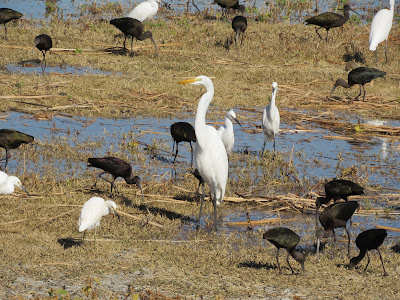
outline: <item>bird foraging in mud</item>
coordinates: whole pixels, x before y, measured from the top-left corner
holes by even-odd
[[[349,72],[348,77],[348,82],[341,78],[337,79],[330,93],[329,98],[331,98],[334,91],[339,85],[345,88],[351,88],[353,85],[358,84],[360,88],[359,94],[354,98],[354,101],[358,99],[362,93],[361,88],[363,88],[363,100],[364,102],[366,93],[364,85],[368,83],[377,78],[382,77],[387,73],[374,68],[363,67],[359,67]]]
[[[146,39],[151,39],[156,49],[156,55],[158,55],[158,49],[152,34],[152,32],[148,31],[144,32],[144,27],[142,23],[138,20],[127,17],[122,18],[112,19],[110,23],[122,31],[125,37],[123,44],[124,51],[126,48],[126,39],[129,35],[131,38],[131,51],[133,54],[132,46],[134,37],[138,40],[142,41]]]
[[[233,125],[232,121],[234,121],[241,126],[241,125],[236,116],[235,112],[231,109],[226,113],[224,121],[225,125],[225,127],[221,126],[218,130],[218,132],[220,135],[225,147],[227,154],[230,154],[233,148],[234,144],[234,136]]]
[[[52,47],[52,41],[51,37],[45,34],[41,34],[41,35],[36,36],[34,41],[34,45],[38,50],[42,52],[43,56],[43,61],[46,66],[46,58],[45,60],[46,52],[49,51]]]
[[[151,20],[156,14],[158,10],[160,0],[147,0],[138,4],[127,16],[127,17],[136,19],[137,20],[141,22],[145,21],[146,20]]]
[[[191,167],[193,163],[193,151],[192,142],[196,142],[196,138],[195,131],[193,127],[190,123],[184,122],[176,122],[170,126],[170,130],[171,136],[172,136],[174,141],[173,144],[173,151],[176,143],[176,151],[173,162],[174,164],[178,153],[178,144],[181,142],[188,142],[190,143],[191,151]]]
[[[265,136],[265,138],[262,153],[264,152],[265,146],[267,140],[273,139],[273,148],[275,153],[276,147],[276,136],[279,132],[280,122],[280,116],[279,111],[275,104],[275,100],[278,87],[278,83],[274,82],[272,84],[272,93],[270,105],[265,108],[263,112],[262,126]]]
[[[10,176],[4,172],[0,171],[0,194],[7,195],[12,194],[15,190],[15,185],[25,191],[28,195],[30,195],[29,193],[22,184],[19,178],[15,176]]]
[[[24,15],[12,9],[6,8],[0,8],[0,24],[3,24],[4,26],[5,32],[4,39],[7,40],[7,29],[6,24],[12,20],[21,18]]]
[[[237,49],[238,47],[238,43],[239,37],[241,34],[241,41],[240,45],[242,46],[244,34],[247,28],[247,21],[246,17],[242,16],[238,15],[240,16],[235,16],[232,21],[232,29],[234,30],[235,36],[235,43]]]
[[[11,156],[9,152],[10,149],[13,149],[17,148],[22,144],[28,144],[33,142],[34,141],[34,137],[16,130],[6,129],[0,129],[0,147],[5,149],[6,151],[5,165],[4,170],[8,169],[7,168],[8,161]]]

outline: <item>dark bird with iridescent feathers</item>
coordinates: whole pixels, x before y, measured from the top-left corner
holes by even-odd
[[[3,24],[5,29],[5,32],[4,39],[7,40],[7,29],[6,24],[12,20],[21,18],[24,15],[14,10],[7,8],[0,8],[0,24]]]
[[[243,41],[244,33],[246,31],[247,27],[247,21],[246,17],[242,16],[235,16],[232,21],[232,29],[234,30],[235,34],[235,40],[236,48],[238,48],[238,43],[239,37],[241,34],[241,41],[240,45],[242,45]]]
[[[42,52],[43,56],[43,61],[46,65],[45,55],[46,57],[46,52],[50,50],[52,47],[52,41],[51,37],[45,34],[41,34],[41,35],[36,36],[34,41],[34,45],[38,50]]]
[[[176,151],[173,163],[175,163],[176,158],[178,154],[178,147],[179,143],[184,142],[188,142],[190,143],[191,151],[191,166],[193,162],[193,151],[192,142],[196,143],[196,138],[195,131],[194,127],[189,123],[185,122],[178,122],[176,123],[175,123],[170,126],[170,130],[171,136],[172,136],[174,141],[173,144],[173,148],[172,152],[173,151],[176,143]]]
[[[9,158],[11,157],[11,156],[8,150],[17,148],[22,144],[28,144],[33,142],[34,141],[34,137],[30,135],[20,132],[16,130],[6,129],[0,129],[0,147],[4,148],[6,150],[5,169],[6,170]]]
[[[215,3],[224,9],[221,17],[223,20],[224,16],[227,18],[227,10],[230,9],[238,10],[243,13],[245,10],[245,6],[241,4],[239,4],[239,0],[215,0],[214,4]]]

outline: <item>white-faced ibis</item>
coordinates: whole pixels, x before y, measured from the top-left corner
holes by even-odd
[[[346,226],[348,220],[351,218],[355,211],[359,206],[358,202],[354,201],[349,201],[345,202],[339,202],[331,205],[325,208],[319,217],[320,222],[323,228],[318,229],[316,233],[317,239],[317,256],[319,261],[319,252],[320,242],[323,237],[329,237],[333,234],[334,242],[334,248],[336,247],[336,237],[334,229],[343,227],[348,235],[348,256],[350,256],[350,234]],[[333,253],[334,255],[334,249]]]
[[[11,156],[9,152],[10,149],[14,149],[19,147],[21,144],[25,144],[32,143],[34,139],[34,137],[30,135],[14,130],[8,129],[0,129],[0,147],[4,148],[6,150],[6,154],[5,169],[6,170],[8,162],[8,160]]]
[[[225,123],[225,127],[221,126],[218,130],[218,132],[220,135],[225,147],[227,154],[230,154],[233,148],[234,144],[234,136],[233,125],[232,121],[233,121],[237,122],[241,127],[241,125],[236,116],[235,112],[231,109],[226,113],[224,121]]]
[[[46,65],[46,63],[45,56],[47,51],[49,51],[52,47],[52,41],[51,37],[45,34],[41,34],[41,35],[36,36],[34,42],[34,46],[42,52],[43,56],[43,60]]]
[[[0,8],[0,24],[4,24],[5,32],[5,34],[4,39],[7,40],[7,32],[6,23],[7,23],[12,20],[21,18],[24,15],[14,10],[7,8]]]
[[[157,4],[161,1],[159,0],[147,0],[143,2],[142,2],[135,7],[126,17],[133,18],[142,22],[146,20],[151,20],[156,14],[158,10],[159,5]]]
[[[123,48],[126,49],[126,40],[127,36],[131,36],[131,52],[133,51],[132,49],[133,39],[135,38],[138,40],[142,41],[146,39],[151,39],[151,40],[155,46],[157,55],[158,55],[158,49],[153,37],[152,32],[149,31],[143,32],[144,28],[143,24],[138,20],[132,18],[126,17],[122,18],[119,18],[111,20],[110,23],[122,31],[125,37],[123,45]]]
[[[357,237],[355,241],[358,248],[359,248],[360,252],[358,256],[354,257],[350,260],[350,266],[355,267],[364,257],[367,253],[368,262],[364,270],[365,273],[370,262],[369,251],[375,249],[376,249],[380,257],[384,273],[383,276],[387,276],[388,274],[385,269],[384,264],[381,253],[380,254],[379,246],[381,246],[385,239],[387,235],[386,229],[370,229],[360,233]]]
[[[79,232],[84,232],[82,239],[83,243],[85,235],[87,230],[95,229],[94,237],[96,242],[96,228],[100,225],[100,221],[102,217],[112,213],[116,214],[118,216],[117,210],[117,206],[115,202],[110,200],[105,201],[103,198],[97,197],[92,197],[84,203],[80,213],[78,228]]]
[[[20,180],[20,179],[15,176],[10,176],[8,175],[4,172],[0,171],[0,194],[8,195],[11,194],[15,191],[15,186],[19,187],[20,188],[25,191],[28,195],[30,195],[29,193],[22,184]]]
[[[362,92],[361,87],[363,88],[363,102],[365,99],[365,95],[366,93],[364,85],[368,83],[377,78],[382,77],[387,73],[374,68],[363,67],[359,67],[349,72],[348,77],[348,82],[341,78],[337,79],[331,92],[329,98],[331,97],[336,87],[341,86],[345,88],[351,88],[353,85],[358,84],[360,88],[359,94],[355,98],[356,101],[360,96]]]
[[[178,144],[181,142],[188,142],[190,143],[191,151],[191,167],[193,163],[193,151],[192,142],[196,142],[196,138],[195,131],[193,127],[190,123],[184,122],[179,122],[175,123],[170,126],[170,130],[171,136],[172,136],[174,141],[173,146],[173,152],[176,143],[176,151],[173,163],[175,163],[176,158],[178,153]]]
[[[239,0],[215,0],[214,4],[215,3],[224,9],[221,18],[223,18],[225,14],[226,19],[227,17],[227,10],[230,9],[238,10],[243,13],[245,10],[245,6],[241,4],[239,4]]]
[[[300,264],[304,274],[305,270],[304,263],[305,263],[306,255],[305,251],[301,249],[297,249],[296,247],[300,241],[300,237],[296,233],[289,229],[284,227],[279,227],[270,229],[263,234],[263,239],[267,239],[269,241],[277,247],[276,259],[278,264],[279,274],[281,271],[279,260],[279,252],[280,248],[285,248],[287,251],[287,262],[293,274],[294,274],[294,271],[290,264],[289,259],[289,254]]]
[[[349,12],[350,10],[354,12],[356,12],[347,4],[343,6],[344,15],[342,15],[332,12],[326,12],[310,18],[306,20],[305,19],[306,25],[314,25],[319,26],[316,30],[316,32],[321,39],[323,39],[319,33],[318,31],[322,28],[325,28],[327,32],[325,41],[328,41],[328,33],[330,29],[335,27],[339,27],[346,23],[348,21],[349,17]]]
[[[181,84],[187,84],[202,85],[206,87],[206,92],[200,97],[195,120],[195,130],[197,140],[195,146],[195,159],[197,168],[201,176],[209,187],[214,207],[214,227],[217,231],[217,205],[221,204],[224,197],[228,175],[228,159],[225,147],[216,129],[212,126],[206,125],[206,113],[214,95],[214,87],[210,78],[202,75],[198,77],[178,82]],[[199,227],[204,199],[204,190],[203,192],[199,215],[198,225]]]
[[[318,197],[316,200],[316,220],[317,222],[319,208],[320,208],[322,204],[327,204],[333,199],[335,203],[337,200],[342,199],[348,202],[348,197],[354,195],[362,195],[364,192],[364,188],[360,186],[360,185],[349,180],[339,179],[335,179],[326,183],[324,187],[325,189],[325,197]]]
[[[239,35],[241,35],[241,41],[240,45],[242,45],[243,41],[244,33],[246,31],[247,27],[247,21],[246,17],[242,16],[238,15],[240,16],[235,16],[232,21],[232,29],[234,30],[235,34],[235,44],[237,49],[238,47],[238,43]]]
[[[262,127],[265,135],[265,139],[262,152],[264,152],[265,145],[267,140],[273,139],[273,146],[274,152],[276,147],[276,135],[278,134],[280,125],[280,116],[279,111],[275,104],[275,100],[278,87],[278,83],[274,82],[273,81],[272,86],[273,87],[270,105],[266,106],[263,112]]]
[[[386,9],[382,9],[375,15],[372,22],[371,27],[369,38],[369,51],[375,51],[376,63],[378,62],[377,55],[377,47],[379,43],[385,41],[385,51],[386,63],[388,63],[387,52],[387,43],[393,20],[394,8],[395,0],[390,0],[390,10]]]

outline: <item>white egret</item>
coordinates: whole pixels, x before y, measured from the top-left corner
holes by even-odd
[[[15,185],[23,190],[29,195],[29,192],[23,187],[21,182],[20,179],[15,176],[10,176],[5,173],[6,172],[0,171],[0,194],[8,195],[13,193],[15,190]]]
[[[217,211],[216,206],[222,203],[224,197],[226,185],[228,177],[228,159],[225,147],[216,129],[212,126],[206,125],[206,115],[209,105],[213,99],[214,91],[213,83],[209,77],[202,75],[198,77],[178,82],[181,84],[187,84],[202,85],[206,87],[206,92],[201,97],[199,101],[195,122],[195,131],[197,140],[195,146],[195,159],[197,168],[201,176],[209,187],[214,207],[214,227],[217,231]],[[204,198],[204,184],[198,222],[199,226]]]
[[[220,135],[225,147],[227,154],[230,154],[233,148],[234,144],[234,136],[233,125],[232,121],[236,122],[241,126],[240,122],[237,120],[235,112],[232,109],[226,113],[225,118],[225,127],[221,126],[218,130],[218,132]]]
[[[279,131],[280,123],[280,116],[278,108],[275,105],[275,101],[277,90],[278,85],[275,81],[271,84],[273,88],[272,93],[270,105],[269,105],[264,109],[263,114],[262,127],[265,135],[265,139],[262,153],[264,151],[265,145],[267,140],[273,139],[273,147],[275,152],[276,143],[275,139]]]
[[[116,210],[117,206],[115,202],[110,200],[105,201],[103,198],[97,197],[92,197],[84,203],[80,213],[79,222],[79,226],[78,228],[79,232],[84,232],[82,239],[84,241],[85,234],[87,230],[95,229],[94,237],[95,239],[95,245],[96,243],[96,228],[100,225],[100,221],[102,217],[108,215],[109,213],[113,213],[119,216]]]
[[[389,35],[392,25],[394,10],[394,6],[395,0],[390,0],[390,10],[386,9],[380,10],[374,17],[372,22],[371,27],[369,38],[369,51],[375,51],[376,63],[377,61],[377,47],[379,43],[385,41],[385,51],[386,63],[388,63],[387,54],[387,43]]]
[[[127,16],[128,17],[136,19],[142,22],[145,20],[151,20],[156,14],[158,10],[159,5],[157,4],[161,1],[159,0],[147,0],[143,2],[142,2],[135,7]]]

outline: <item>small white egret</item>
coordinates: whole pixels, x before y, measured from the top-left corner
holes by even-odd
[[[371,27],[369,38],[369,51],[375,51],[376,63],[377,61],[377,47],[379,43],[385,41],[385,51],[386,63],[388,63],[387,54],[387,43],[389,35],[392,25],[394,10],[394,6],[395,0],[390,0],[390,10],[386,9],[380,10],[374,17],[372,22]]]
[[[25,191],[28,195],[30,195],[28,191],[23,187],[21,182],[20,179],[15,176],[10,176],[5,173],[6,172],[0,171],[0,194],[8,195],[13,193],[15,190],[15,185]]]
[[[263,114],[262,127],[265,135],[265,139],[263,148],[262,152],[264,152],[265,145],[267,140],[273,139],[273,147],[275,152],[276,143],[275,139],[279,131],[280,123],[280,116],[278,108],[275,105],[275,101],[277,90],[278,85],[275,81],[271,84],[273,88],[272,93],[270,105],[269,105],[264,109]]]
[[[135,7],[127,16],[128,17],[136,19],[142,22],[145,20],[151,20],[156,14],[157,13],[160,0],[147,0],[143,2],[142,2]]]
[[[79,232],[84,232],[82,239],[82,243],[84,240],[85,234],[87,230],[95,229],[94,237],[95,239],[95,245],[96,243],[96,228],[100,225],[100,221],[102,217],[108,215],[109,213],[113,213],[119,216],[116,210],[117,206],[115,202],[110,200],[105,201],[103,198],[97,197],[92,197],[84,203],[80,213],[79,222],[79,226],[78,228]]]
[[[236,122],[241,126],[240,122],[237,120],[235,112],[231,109],[226,113],[225,118],[225,127],[221,126],[218,130],[218,132],[220,135],[225,147],[227,154],[230,154],[233,148],[234,144],[234,136],[233,125],[232,121]]]
[[[228,175],[228,159],[225,147],[216,129],[212,126],[206,125],[206,115],[209,105],[213,99],[214,91],[213,83],[209,77],[202,75],[195,78],[178,82],[181,84],[187,84],[202,85],[206,87],[206,92],[201,97],[199,101],[195,122],[195,131],[197,140],[195,146],[195,159],[197,168],[201,176],[209,187],[214,207],[214,227],[217,231],[217,210],[216,206],[222,203],[224,197]],[[199,227],[204,199],[204,184],[198,222]]]

